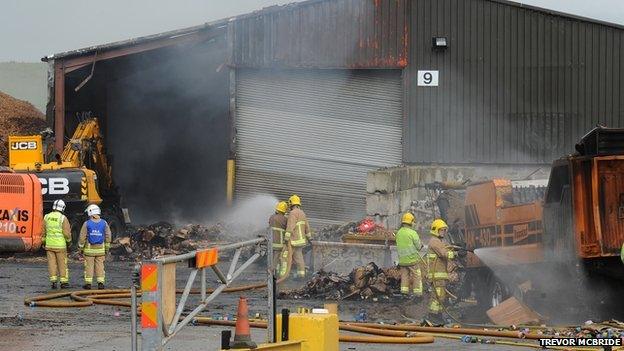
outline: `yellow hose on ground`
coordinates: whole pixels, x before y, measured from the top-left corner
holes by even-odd
[[[531,339],[536,340],[544,337],[544,335],[534,334],[530,333],[526,334],[520,332],[476,329],[468,328],[456,328],[434,327],[422,326],[413,324],[383,325],[372,323],[348,323],[352,325],[373,328],[377,328],[393,330],[397,330],[421,332],[435,332],[456,334],[485,336],[513,338],[520,339]]]
[[[414,336],[410,337],[403,333],[399,334],[395,333],[387,333],[397,336],[382,336],[366,337],[350,335],[339,335],[339,341],[342,342],[379,343],[394,344],[411,344],[430,343],[434,342],[434,338],[430,336]],[[214,320],[206,317],[198,317],[194,320],[200,324],[208,325],[231,326],[235,326],[235,321]],[[375,330],[372,328],[354,328],[351,326],[340,323],[340,330],[355,331],[366,334],[371,334],[376,335],[380,334],[381,330]],[[250,322],[250,327],[257,328],[267,328],[267,322]]]
[[[429,336],[411,337],[397,337],[375,336],[367,336],[345,335],[339,335],[339,342],[362,343],[370,343],[393,344],[414,344],[433,343],[435,338]]]
[[[85,290],[70,292],[71,291],[46,294],[24,299],[24,304],[31,307],[71,308],[82,307],[87,307],[96,304],[130,307],[130,303],[121,301],[111,300],[109,299],[126,298],[131,298],[130,289],[107,289],[105,290]],[[252,284],[234,287],[228,287],[222,291],[226,293],[231,293],[258,289],[266,287],[267,283]],[[288,252],[287,272],[282,277],[277,280],[278,285],[287,279],[291,269],[292,263],[292,248]],[[68,296],[74,301],[50,301]],[[191,289],[190,294],[201,294],[200,290],[196,289]],[[183,289],[177,289],[175,292],[179,294],[183,293]],[[214,289],[208,288],[206,293],[212,293]],[[137,290],[137,296],[141,296],[141,292]]]
[[[379,336],[375,338],[358,338],[362,341],[353,341],[355,336],[347,335],[341,335],[340,340],[344,342],[397,343],[408,343],[405,339],[411,339],[427,337],[437,337],[460,340],[461,336],[456,334],[466,335],[500,337],[517,339],[522,337],[517,332],[484,330],[465,328],[454,328],[428,327],[411,324],[385,325],[370,323],[340,322],[340,330]],[[111,300],[117,298],[127,298],[131,295],[128,289],[111,289],[109,290],[86,290],[70,292],[62,292],[49,294],[25,300],[27,306],[34,302],[34,306],[57,307],[83,307],[95,304],[110,305],[129,307],[130,303],[123,301]],[[200,324],[230,326],[235,326],[235,321],[214,320],[206,317],[196,317],[195,321]],[[519,342],[507,340],[495,340],[495,344],[535,348],[540,348],[539,345],[527,342]],[[259,328],[266,328],[266,321],[250,321],[250,327]],[[70,302],[50,301],[54,299],[70,296],[74,301]],[[525,334],[526,339],[537,339],[544,336],[533,334]],[[417,341],[423,338],[409,341],[409,343],[422,343]],[[565,350],[565,348],[552,347],[552,349]],[[583,350],[599,350],[587,348]]]

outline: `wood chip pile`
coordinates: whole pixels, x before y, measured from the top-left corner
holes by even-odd
[[[38,134],[46,128],[45,115],[28,102],[17,99],[0,91],[0,166],[8,166],[8,135],[29,135]]]

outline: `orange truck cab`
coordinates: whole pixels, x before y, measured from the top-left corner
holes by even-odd
[[[41,246],[43,211],[43,203],[41,189],[41,184],[36,176],[32,174],[0,173],[0,252],[21,252],[38,250]]]

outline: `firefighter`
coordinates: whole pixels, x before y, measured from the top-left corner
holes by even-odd
[[[275,212],[269,219],[269,226],[271,230],[272,236],[273,260],[273,269],[280,271],[281,264],[280,259],[282,251],[284,247],[284,236],[286,228],[287,222],[286,213],[288,208],[288,204],[284,201],[279,201],[275,208]]]
[[[83,225],[80,232],[79,243],[79,248],[83,251],[84,259],[84,278],[85,282],[84,289],[90,289],[93,282],[93,277],[95,272],[98,289],[104,289],[105,277],[104,261],[110,247],[111,237],[112,236],[110,228],[107,222],[101,218],[101,209],[96,205],[92,204],[87,207],[86,211],[89,218]]]
[[[66,206],[63,200],[54,200],[52,207],[52,211],[44,216],[44,222],[42,240],[47,255],[49,275],[52,290],[57,288],[57,280],[60,281],[60,288],[64,289],[69,287],[69,277],[67,261],[67,248],[71,243],[71,227],[68,219],[63,213]]]
[[[437,219],[432,222],[430,233],[433,237],[429,240],[428,247],[427,258],[428,272],[427,277],[431,284],[431,292],[428,306],[430,318],[440,320],[442,320],[442,314],[446,300],[446,287],[449,277],[447,269],[449,261],[454,260],[456,256],[454,251],[448,249],[444,243],[443,240],[448,230],[447,224],[441,219]]]
[[[402,224],[400,229],[396,232],[396,244],[399,261],[399,267],[401,275],[401,285],[400,289],[401,293],[408,297],[411,292],[417,299],[423,297],[422,271],[420,265],[424,261],[419,253],[423,246],[417,232],[412,228],[414,223],[415,218],[412,213],[406,211],[401,220]]]
[[[284,236],[286,244],[292,249],[292,258],[294,265],[296,268],[295,276],[298,278],[306,277],[305,264],[303,256],[303,248],[311,238],[311,233],[306,215],[301,208],[301,201],[298,195],[293,195],[289,198],[290,210],[288,217],[286,231]],[[287,267],[287,263],[282,255],[283,261],[280,274],[282,276],[286,273]]]

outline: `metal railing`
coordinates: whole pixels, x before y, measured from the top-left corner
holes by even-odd
[[[266,244],[271,242],[264,237],[256,239],[194,251],[185,254],[144,261],[140,267],[140,285],[142,293],[141,304],[141,350],[146,351],[159,350],[200,313],[222,292],[240,276],[242,272],[264,255],[267,257],[267,266],[272,267],[272,254],[266,251],[272,248]],[[206,266],[202,266],[195,261],[199,254],[216,249],[215,254],[235,250],[227,272],[225,275],[215,262]],[[176,306],[176,289],[175,274],[176,264],[186,261],[192,269],[187,280],[183,291]],[[269,318],[269,341],[273,342],[274,298],[274,273],[272,269],[268,268],[267,275]],[[198,274],[200,275],[200,302],[189,314],[183,315],[193,285]],[[206,269],[211,269],[218,279],[219,283],[209,295],[206,283]],[[245,262],[238,266],[242,251],[246,247],[256,247],[255,252]],[[131,330],[132,334],[132,350],[138,350],[137,340],[136,319],[133,317]],[[133,283],[133,315],[137,316],[136,291],[137,283]]]

